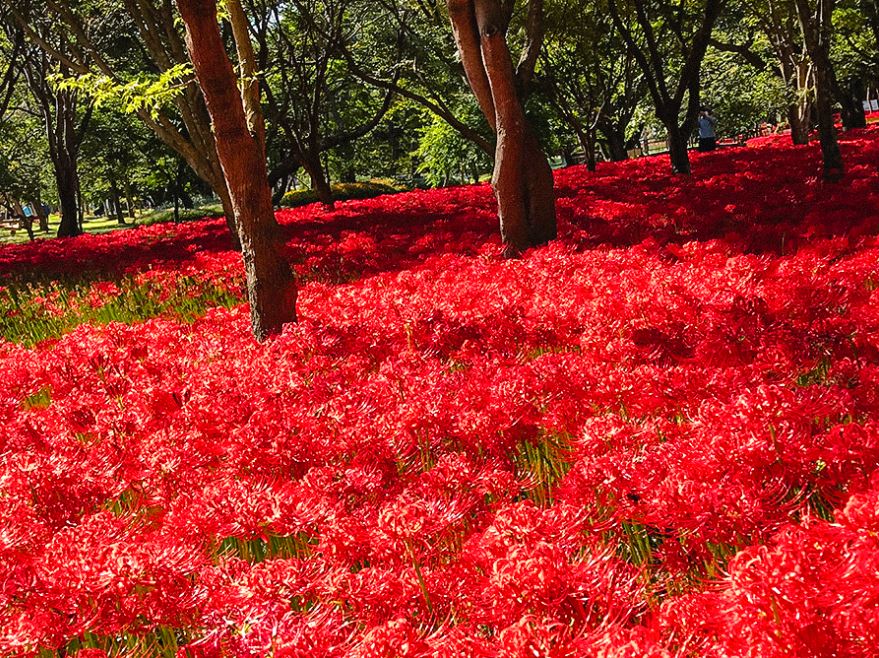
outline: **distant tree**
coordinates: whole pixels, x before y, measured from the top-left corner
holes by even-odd
[[[776,69],[774,58],[768,57],[762,68],[756,68],[734,52],[711,48],[707,54],[703,66],[701,98],[704,104],[710,107],[718,120],[718,134],[726,136],[749,135],[764,121],[787,116],[789,101],[788,90]]]
[[[69,70],[64,62],[52,62],[44,50],[32,44],[28,44],[23,53],[20,64],[37,113],[43,121],[54,174],[61,215],[61,219],[57,233],[58,237],[74,237],[82,233],[83,208],[79,172],[79,151],[92,115],[93,104],[86,99],[82,99],[74,90],[57,88],[53,83],[53,76],[67,74]],[[40,20],[33,24],[29,29],[58,53],[69,53],[72,49],[64,34],[56,34],[48,21]],[[20,32],[17,27],[6,22],[5,28],[8,35]]]
[[[424,2],[412,2],[408,0],[361,0],[361,11],[370,18],[357,25],[356,38],[341,43],[341,52],[347,63],[349,71],[361,81],[378,88],[393,91],[397,97],[426,110],[445,121],[449,126],[489,156],[494,154],[494,140],[486,136],[494,131],[481,119],[482,125],[473,125],[466,103],[459,102],[463,94],[471,94],[460,62],[447,55],[457,47],[449,28],[445,0],[428,0]]]
[[[546,42],[541,56],[538,74],[540,91],[546,94],[557,111],[574,132],[586,154],[589,168],[595,169],[597,143],[602,137],[611,160],[618,161],[628,159],[627,132],[638,103],[645,93],[644,76],[633,55],[615,27],[611,18],[602,6],[570,0],[555,0],[548,5]]]
[[[417,155],[420,161],[418,169],[425,177],[428,183],[435,186],[443,186],[453,183],[477,182],[482,174],[491,169],[491,161],[488,155],[441,118],[433,114],[421,129]],[[455,107],[456,116],[476,127],[483,121],[478,107],[471,97],[461,100],[461,108]]]
[[[44,201],[55,201],[54,169],[48,151],[48,144],[44,126],[39,117],[23,104],[26,99],[27,89],[19,89],[15,95],[16,109],[0,120],[0,192],[10,201],[14,199],[32,209],[39,224],[39,231],[49,233],[50,229]]]
[[[608,0],[608,7],[612,18],[623,39],[642,69],[657,116],[667,131],[672,168],[675,173],[689,174],[691,170],[688,149],[689,138],[695,128],[700,108],[701,66],[711,39],[714,26],[722,10],[724,0],[682,0],[674,6],[662,0]]]
[[[831,53],[836,80],[835,92],[841,101],[843,122],[845,129],[864,128],[867,124],[863,101],[867,98],[867,84],[876,81],[879,68],[879,42],[873,28],[873,14],[869,5],[874,3],[863,0],[840,0],[834,15],[834,41]]]
[[[293,0],[288,3],[270,2],[266,0],[245,0],[251,16],[250,28],[257,45],[256,61],[265,81],[264,89],[268,120],[274,132],[279,154],[276,165],[269,172],[269,182],[274,188],[300,166],[307,172],[322,204],[329,206],[334,205],[329,181],[321,159],[323,154],[333,149],[346,146],[375,130],[391,106],[394,92],[387,92],[375,99],[372,88],[360,86],[349,71],[342,53],[347,42],[354,40],[358,24],[365,20],[361,12],[354,11],[360,0],[342,0],[330,3],[317,0]],[[341,115],[345,116],[343,121],[332,121]]]
[[[834,74],[830,54],[833,35],[833,16],[836,0],[793,0],[807,50],[814,67],[817,120],[823,160],[824,179],[835,180],[844,176],[844,165],[837,139],[833,110]]]
[[[81,150],[83,187],[91,198],[100,202],[109,201],[110,211],[120,225],[126,224],[126,213],[129,219],[134,219],[134,203],[136,180],[144,175],[144,171],[154,165],[143,156],[148,140],[156,138],[135,118],[113,107],[101,107],[95,111]],[[122,200],[126,200],[127,212],[123,210]]]
[[[24,5],[14,0],[0,0],[10,20],[15,22],[30,40],[54,60],[63,64],[70,88],[98,98],[111,96],[122,101],[170,148],[177,152],[213,190],[223,205],[230,230],[236,243],[235,218],[230,196],[226,189],[207,112],[197,86],[187,78],[191,70],[180,23],[171,0],[105,0],[101,2],[46,0],[34,0]],[[49,22],[52,32],[73,47],[63,52],[37,28],[43,22]]]

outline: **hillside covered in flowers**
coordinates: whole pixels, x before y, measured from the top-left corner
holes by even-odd
[[[851,132],[841,141],[849,172],[842,183],[822,183],[818,147],[792,147],[778,137],[694,157],[692,180],[672,177],[664,157],[557,172],[561,239],[515,260],[501,260],[492,193],[486,185],[415,192],[344,204],[325,214],[315,206],[280,212],[288,256],[301,278],[300,322],[264,347],[253,342],[241,293],[240,255],[230,251],[223,220],[153,227],[0,249],[0,656],[366,657],[738,658],[875,657],[879,628],[879,129]]]

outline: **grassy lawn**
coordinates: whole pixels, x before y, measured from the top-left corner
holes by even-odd
[[[120,226],[115,218],[101,217],[86,217],[84,221],[84,229],[86,233],[97,234],[103,234],[111,231],[128,229],[138,225],[149,225],[157,223],[170,222],[174,220],[173,210],[153,210],[144,212],[138,212],[136,219],[126,218],[127,225]],[[213,217],[222,215],[221,205],[205,205],[191,210],[180,209],[180,221],[193,221],[208,216]],[[18,228],[13,230],[3,226],[0,230],[0,244],[15,244],[28,242],[28,236],[25,230]],[[41,233],[35,224],[35,239],[55,238],[60,220],[60,215],[52,214],[49,221],[50,227],[49,233]]]

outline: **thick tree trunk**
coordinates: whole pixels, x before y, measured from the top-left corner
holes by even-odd
[[[683,175],[688,175],[692,172],[689,157],[688,138],[674,119],[664,124],[668,133],[668,139],[669,155],[673,173]]]
[[[29,201],[38,220],[39,230],[44,233],[49,233],[50,230],[49,225],[49,220],[48,215],[42,203],[41,196],[38,192],[36,197]]]
[[[237,86],[237,80],[223,43],[218,26],[216,0],[178,0],[178,8],[186,26],[187,42],[194,68],[212,120],[218,153],[231,199],[242,245],[253,331],[258,340],[263,341],[282,330],[284,324],[296,320],[296,283],[289,263],[284,259],[278,227],[274,217],[264,149],[259,139],[249,132],[247,118]]]
[[[232,250],[239,252],[243,250],[241,234],[237,224],[237,211],[232,196],[225,184],[214,190],[219,197],[224,215],[225,222],[230,232]],[[191,196],[186,195],[189,200],[190,208],[194,206]]]
[[[527,206],[528,230],[531,246],[543,245],[557,238],[558,231],[557,226],[555,181],[552,169],[536,135],[529,129],[525,143],[525,165],[523,173],[527,198]]]
[[[456,42],[470,86],[489,124],[495,131],[497,138],[492,184],[498,204],[501,234],[507,256],[514,256],[531,247],[546,243],[557,236],[554,183],[552,171],[536,137],[526,120],[505,35],[506,25],[503,12],[498,0],[448,0],[449,13]]]

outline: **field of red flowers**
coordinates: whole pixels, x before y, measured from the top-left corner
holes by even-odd
[[[842,184],[821,184],[818,147],[792,147],[776,138],[695,157],[692,181],[672,178],[663,157],[559,172],[561,239],[516,261],[502,261],[490,190],[486,186],[419,192],[343,204],[331,214],[308,208],[280,213],[292,261],[303,279],[301,322],[267,347],[254,344],[240,296],[239,256],[229,251],[222,221],[157,226],[100,236],[0,248],[0,423],[0,655],[242,657],[783,658],[876,656],[879,629],[879,128],[843,138],[850,173]]]

